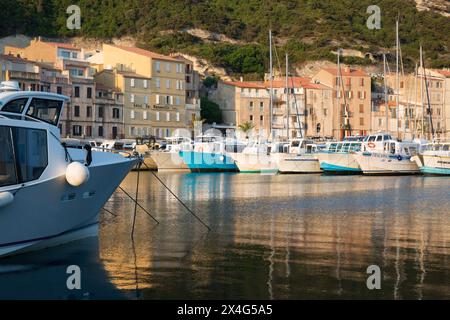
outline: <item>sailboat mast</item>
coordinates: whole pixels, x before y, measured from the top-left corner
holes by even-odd
[[[414,86],[414,107],[415,105],[414,112],[414,139],[417,135],[417,96],[417,86],[418,70],[418,66],[417,61],[415,67]]]
[[[270,86],[270,91],[269,96],[270,94],[269,111],[269,137],[271,141],[273,137],[272,127],[273,117],[273,68],[272,47],[272,33],[270,29],[269,31],[269,57],[270,69],[269,74],[270,80],[269,78]]]
[[[399,102],[400,87],[399,68],[399,23],[397,19],[396,24],[396,100],[397,120],[397,138],[400,138],[399,133],[399,120],[400,115]]]
[[[387,85],[386,62],[386,56],[387,55],[383,54],[383,60],[384,78],[384,94],[386,118],[386,132],[389,133],[389,127],[388,123],[389,117],[389,110],[387,92]]]
[[[286,52],[286,103],[287,125],[287,139],[289,142],[290,136],[290,130],[289,126],[290,118],[290,112],[289,99],[290,91],[288,82],[289,74],[289,66],[288,55]]]
[[[430,101],[429,93],[428,88],[428,83],[426,73],[426,69],[424,61],[422,61],[424,75],[425,91],[426,91],[427,105],[428,117],[431,133],[431,137],[433,140],[434,142],[435,134],[434,127],[433,125]],[[422,54],[422,58],[423,60],[423,56]]]
[[[337,110],[341,110],[340,105],[340,50],[338,47],[337,56],[337,74],[338,78],[337,85],[337,92],[336,96],[337,100]],[[344,128],[344,133],[345,131],[345,126],[343,126]],[[339,113],[342,111],[338,111]],[[344,135],[345,137],[345,132]]]
[[[420,79],[420,96],[422,109],[421,126],[421,136],[423,139],[424,135],[424,116],[425,112],[423,95],[423,73],[422,75]],[[420,68],[422,72],[422,74],[424,71],[423,66],[422,47],[421,45],[420,47]]]

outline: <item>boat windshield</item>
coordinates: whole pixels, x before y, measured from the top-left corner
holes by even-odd
[[[58,123],[62,108],[63,102],[61,101],[45,99],[37,98],[33,98],[29,106],[27,111],[27,115],[31,117],[51,124],[56,126]]]
[[[350,143],[344,143],[342,148],[341,151],[342,152],[348,152],[350,148]]]
[[[329,147],[329,151],[332,152],[336,152],[337,148],[337,143],[331,143]]]
[[[361,150],[361,143],[352,143],[350,147],[350,150],[356,152],[362,151]]]

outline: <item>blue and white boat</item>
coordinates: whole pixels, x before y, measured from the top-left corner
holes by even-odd
[[[442,142],[438,143],[432,143],[425,145],[425,150],[421,153],[419,157],[416,157],[417,164],[419,165],[421,172],[425,174],[436,175],[450,175],[450,142]]]
[[[242,152],[246,145],[236,140],[225,139],[221,136],[207,135],[203,135],[195,138],[194,143],[194,147],[192,151],[186,151],[184,150],[179,153],[184,162],[191,171],[192,172],[237,172],[238,168],[234,160],[229,154],[230,153]]]
[[[340,142],[329,142],[324,150],[316,154],[319,161],[320,167],[325,173],[358,174],[362,173],[362,172],[356,159],[356,153],[360,151],[362,147],[362,142],[358,141],[344,141]]]

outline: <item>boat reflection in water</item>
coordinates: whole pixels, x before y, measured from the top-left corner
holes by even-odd
[[[134,247],[130,236],[133,204],[117,194],[111,199],[109,209],[119,214],[102,225],[100,236],[100,257],[110,280],[118,289],[135,293],[134,297],[146,299],[167,298],[223,298],[284,299],[307,298],[370,298],[397,299],[450,298],[447,263],[449,255],[448,244],[450,240],[448,181],[432,177],[279,176],[226,174],[160,174],[161,179],[213,228],[211,234],[181,207],[179,203],[149,175],[144,175],[140,201],[162,222],[157,226],[142,212],[138,213]],[[381,267],[383,280],[381,290],[367,290],[367,267],[374,264]],[[127,188],[133,188],[136,176],[132,173],[125,181]]]

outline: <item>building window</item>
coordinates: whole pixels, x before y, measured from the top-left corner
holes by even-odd
[[[168,111],[166,114],[166,121],[168,121],[169,123],[170,119],[170,114]]]
[[[158,74],[160,71],[160,62],[159,61],[155,61],[155,69]]]
[[[87,98],[90,99],[92,98],[92,88],[91,87],[87,87],[87,93],[86,91],[87,95]]]
[[[102,106],[101,105],[98,109],[98,116],[99,118],[103,118],[103,110],[104,110]]]
[[[78,125],[74,125],[73,128],[73,136],[81,136],[82,134],[82,126]]]
[[[149,80],[145,79],[144,78],[143,83],[144,88],[148,88],[148,81]]]
[[[62,87],[61,86],[57,86],[57,94],[62,94]]]
[[[260,121],[262,122],[264,120],[264,116],[262,115],[260,115]]]
[[[165,67],[166,72],[171,72],[171,64],[170,63],[166,63],[166,69]]]
[[[160,88],[160,79],[159,78],[155,78],[155,84],[156,88]]]
[[[103,137],[104,133],[103,132],[103,126],[99,126],[98,129],[98,135],[99,137]]]
[[[115,119],[119,119],[120,117],[120,110],[117,108],[113,108],[112,112],[113,112],[112,118],[113,117]]]
[[[148,97],[146,94],[144,97],[144,104],[148,104]]]
[[[86,136],[91,137],[92,135],[92,126],[86,126]]]
[[[364,86],[364,78],[360,78],[360,86]]]
[[[92,108],[91,106],[87,106],[86,109],[86,117],[88,118],[92,116]]]
[[[170,89],[170,80],[168,79],[166,79],[166,89]]]
[[[80,96],[80,88],[79,86],[75,86],[74,89],[74,94],[75,98],[79,98]]]
[[[317,123],[316,128],[316,132],[319,133],[321,132],[321,124],[319,123]]]
[[[176,105],[180,105],[181,101],[180,102],[180,97],[177,96],[175,100]]]
[[[115,126],[113,126],[112,129],[112,138],[115,139],[117,138],[118,134],[118,128]]]
[[[359,106],[359,111],[360,113],[364,113],[364,106],[365,105],[361,104]]]
[[[264,109],[264,102],[261,101],[260,104],[260,111],[263,111]]]
[[[133,119],[135,118],[135,114],[134,110],[131,110],[130,113],[130,118]]]
[[[135,102],[135,95],[134,94],[130,94],[130,102],[133,103]]]
[[[252,110],[253,110],[254,103],[252,102],[254,101],[250,101],[249,104],[249,109]]]
[[[180,120],[180,115],[178,111],[176,114],[176,121],[179,122]]]
[[[186,76],[185,79],[186,79],[186,83],[190,83],[191,81],[191,77],[190,76]]]
[[[74,105],[74,117],[79,117],[80,115],[80,106],[76,105],[75,107]]]
[[[147,111],[144,111],[143,114],[143,119],[146,120],[147,120]]]
[[[156,103],[155,101],[156,105],[158,105],[160,104],[160,95],[157,94],[155,98]]]
[[[160,121],[160,113],[158,112],[156,112],[156,121]]]
[[[250,121],[253,121],[253,115],[250,115],[249,118]]]
[[[131,87],[135,87],[135,80],[136,79],[132,78],[130,80],[130,85]]]
[[[364,124],[364,118],[361,117],[359,122],[360,126],[363,126]]]

